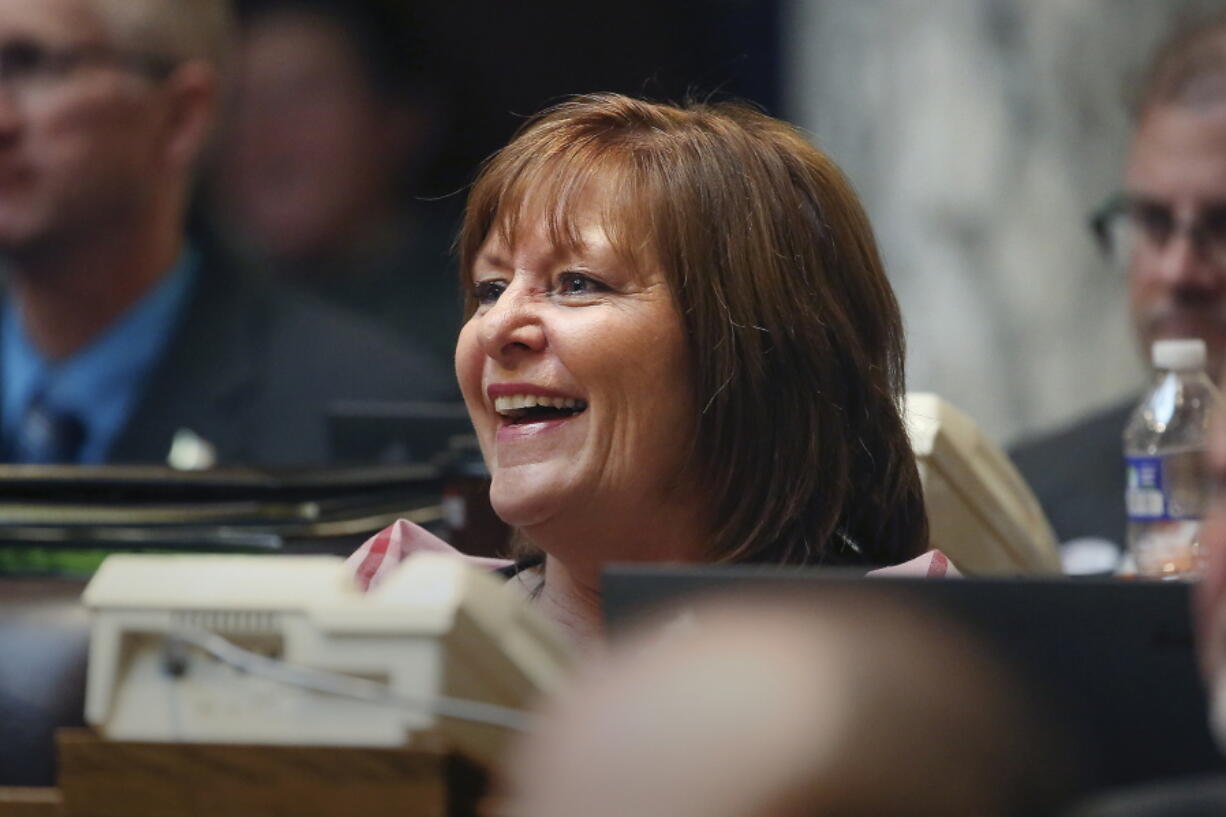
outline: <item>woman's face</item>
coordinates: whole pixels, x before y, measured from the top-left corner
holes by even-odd
[[[656,525],[677,514],[678,483],[696,419],[683,325],[661,271],[642,267],[618,256],[596,218],[581,215],[577,222],[583,246],[575,252],[553,245],[541,220],[524,217],[513,245],[508,247],[493,230],[482,247],[470,273],[479,308],[460,333],[456,361],[458,378],[492,476],[491,501],[500,516],[539,542],[550,527],[559,535],[590,537],[628,523]]]

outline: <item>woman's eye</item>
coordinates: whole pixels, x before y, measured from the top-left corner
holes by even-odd
[[[506,288],[505,282],[498,280],[489,280],[476,282],[473,290],[476,301],[480,304],[490,304],[497,301],[499,297]]]
[[[605,286],[598,281],[582,273],[572,272],[561,273],[558,282],[558,293],[564,295],[585,295],[607,290]]]

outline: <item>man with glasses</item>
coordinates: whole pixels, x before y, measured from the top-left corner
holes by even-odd
[[[219,461],[265,464],[312,463],[327,458],[325,415],[333,400],[439,399],[451,394],[451,379],[415,350],[408,350],[339,314],[266,287],[203,240],[184,237],[194,167],[207,142],[223,92],[222,71],[230,21],[225,0],[0,0],[0,255],[8,276],[0,316],[0,461],[44,463],[163,462],[190,466]]]
[[[1176,36],[1159,51],[1138,97],[1135,130],[1122,189],[1093,216],[1092,229],[1104,252],[1128,279],[1131,315],[1142,353],[1147,360],[1153,341],[1166,338],[1201,338],[1207,343],[1210,375],[1217,376],[1226,360],[1226,17]],[[1061,542],[1080,537],[1101,537],[1123,546],[1126,526],[1122,432],[1138,396],[1060,433],[1023,446],[1013,452],[1014,460],[1038,496]]]

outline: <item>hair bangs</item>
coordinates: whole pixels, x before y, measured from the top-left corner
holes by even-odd
[[[614,249],[627,262],[638,266],[658,261],[655,211],[664,183],[651,170],[653,163],[643,160],[625,139],[608,139],[609,134],[593,130],[576,134],[575,128],[543,127],[536,135],[493,156],[470,195],[469,213],[459,239],[461,276],[466,282],[481,246],[494,234],[506,247],[513,247],[526,230],[542,225],[551,244],[574,253],[583,249],[582,220],[594,217]]]

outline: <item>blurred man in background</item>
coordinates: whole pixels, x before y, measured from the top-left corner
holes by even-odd
[[[1148,361],[1153,340],[1169,338],[1201,338],[1207,343],[1210,373],[1219,373],[1226,355],[1226,22],[1224,18],[1179,35],[1159,50],[1137,100],[1135,133],[1125,172],[1124,189],[1095,214],[1093,226],[1106,254],[1128,275],[1132,319],[1143,357]],[[1081,537],[1102,537],[1121,547],[1125,540],[1123,430],[1137,397],[1093,416],[1060,433],[1024,444],[1012,452],[1015,462],[1036,493],[1061,542]]]
[[[326,406],[335,399],[438,398],[451,393],[450,379],[416,351],[404,349],[342,316],[265,288],[202,240],[186,239],[184,223],[196,162],[209,139],[221,95],[230,14],[224,0],[0,0],[0,253],[7,271],[7,292],[0,310],[0,436],[3,461],[52,463],[164,462],[175,438],[191,440],[193,465],[217,461],[271,464],[320,462],[328,457],[325,429]]]
[[[238,51],[235,105],[219,151],[216,214],[238,243],[261,258],[273,272],[329,301],[375,319],[429,349],[449,366],[459,325],[459,299],[448,252],[453,230],[448,203],[413,201],[412,184],[433,153],[441,128],[437,96],[431,92],[422,68],[422,41],[403,8],[385,0],[249,0],[240,4],[241,34]]]

